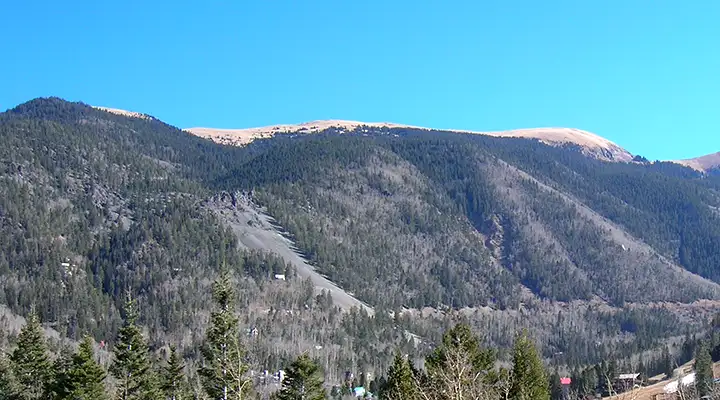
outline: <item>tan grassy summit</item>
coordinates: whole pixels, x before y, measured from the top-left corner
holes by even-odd
[[[435,129],[410,125],[385,122],[365,122],[345,120],[318,120],[297,124],[284,124],[261,127],[237,129],[225,129],[202,127],[185,128],[184,130],[194,135],[215,141],[220,144],[238,146],[243,146],[257,139],[269,138],[281,133],[298,134],[306,134],[320,132],[330,128],[335,128],[344,131],[351,131],[363,126],[374,128],[407,128],[427,130],[436,130],[460,133],[477,134],[499,137],[513,137],[535,139],[550,145],[576,144],[582,147],[587,155],[600,159],[610,161],[630,162],[633,157],[629,152],[616,144],[598,135],[578,129],[555,127],[520,129],[503,131],[477,131],[450,129]],[[114,108],[94,106],[94,108],[119,115],[137,118],[150,119],[147,114]]]
[[[199,127],[185,129],[186,131],[198,136],[206,138],[222,144],[239,146],[247,144],[257,139],[268,138],[280,133],[304,134],[318,132],[330,128],[334,128],[350,131],[362,126],[375,127],[402,128],[408,128],[430,130],[431,128],[384,122],[375,122],[371,123],[355,121],[339,120],[324,120],[295,124],[275,125],[271,126],[241,129],[222,129]],[[628,162],[632,160],[632,155],[624,149],[612,142],[595,134],[578,129],[550,127],[546,128],[536,128],[486,132],[450,129],[436,129],[444,131],[472,134],[479,134],[498,137],[515,137],[537,139],[547,144],[553,145],[566,144],[576,144],[582,147],[591,155],[604,160],[621,161]]]
[[[367,123],[355,121],[339,120],[321,120],[295,124],[285,124],[262,127],[239,129],[222,129],[198,127],[184,129],[187,131],[198,136],[210,139],[222,144],[233,145],[245,145],[257,139],[268,138],[280,133],[316,133],[330,128],[334,128],[346,130],[353,130],[359,126],[398,128],[412,128],[423,129],[423,128],[391,123]]]
[[[720,167],[720,152],[695,158],[682,160],[677,160],[673,162],[692,168],[699,171],[707,171],[711,169]]]
[[[151,118],[147,115],[142,113],[113,108],[97,106],[91,106],[96,109],[97,109],[118,115],[137,118],[147,119]]]

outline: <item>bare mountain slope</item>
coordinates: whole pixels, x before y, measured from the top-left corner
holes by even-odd
[[[137,112],[123,110],[121,109],[105,107],[98,106],[94,106],[94,108],[114,114],[124,116],[135,118],[148,119],[152,118],[149,115]]]
[[[218,143],[230,145],[245,145],[257,139],[268,138],[278,134],[303,134],[320,132],[332,128],[344,131],[352,131],[365,128],[405,128],[427,130],[432,129],[386,122],[375,123],[341,120],[321,120],[292,125],[293,124],[241,129],[189,128],[184,130],[198,136],[210,139]],[[602,160],[628,162],[632,160],[632,155],[627,151],[613,142],[592,133],[578,129],[550,127],[487,132],[447,129],[441,131],[485,135],[497,137],[511,137],[535,139],[547,144],[556,145],[572,144],[580,146],[587,154]]]
[[[720,167],[720,152],[710,154],[703,156],[695,158],[682,160],[672,161],[674,162],[694,169],[700,171],[708,171]]]
[[[237,237],[239,246],[246,249],[255,250],[276,254],[295,267],[298,275],[303,279],[311,279],[318,294],[325,290],[331,294],[334,303],[345,311],[355,308],[364,308],[371,316],[374,310],[366,304],[360,301],[317,272],[297,250],[295,244],[280,232],[274,219],[248,198],[242,195],[232,196],[223,194],[215,197],[206,203],[213,210],[224,223],[231,227]]]

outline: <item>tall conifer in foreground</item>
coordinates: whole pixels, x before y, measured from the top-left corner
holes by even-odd
[[[496,397],[497,386],[499,377],[494,368],[497,354],[492,350],[482,348],[479,338],[475,335],[467,324],[457,324],[443,335],[442,343],[426,358],[425,364],[427,371],[427,382],[423,383],[423,389],[435,399],[442,400],[452,400],[469,398],[476,399],[490,399]]]
[[[523,332],[516,340],[513,350],[513,364],[509,397],[512,400],[549,400],[550,396],[547,377],[541,359],[533,342],[528,336],[527,332]]]
[[[49,359],[47,347],[43,331],[37,316],[33,313],[29,317],[26,324],[18,335],[17,346],[10,358],[10,365],[17,385],[11,398],[23,400],[42,399],[47,398],[52,379],[52,364]]]
[[[108,398],[105,390],[104,381],[107,375],[104,369],[99,365],[95,359],[95,355],[91,338],[86,336],[81,343],[77,351],[72,357],[69,365],[67,369],[64,373],[59,374],[56,391],[57,399],[80,400],[103,400]]]
[[[393,363],[388,371],[387,377],[387,381],[381,393],[381,398],[389,400],[412,400],[417,398],[418,394],[418,386],[415,381],[415,377],[409,361],[403,355],[398,352],[395,356]]]
[[[4,354],[4,349],[0,348],[0,400],[10,400],[12,395],[15,391],[16,386],[15,385],[14,376],[11,369],[9,360],[5,353]]]
[[[696,388],[699,397],[710,395],[713,390],[713,364],[709,348],[707,341],[702,341],[696,350],[695,357]]]
[[[137,317],[137,312],[134,300],[128,296],[124,309],[124,325],[120,328],[114,350],[115,359],[110,371],[117,381],[117,387],[116,398],[122,400],[157,400],[159,394],[155,385],[147,343],[143,337],[140,328],[136,325]]]
[[[299,356],[286,370],[286,374],[282,384],[282,389],[274,395],[274,399],[279,400],[293,400],[297,399],[314,400],[322,400],[326,398],[326,392],[323,386],[323,382],[322,373],[319,366],[305,353]]]
[[[183,361],[175,346],[171,346],[169,358],[166,365],[163,369],[161,379],[161,388],[166,399],[171,400],[181,400],[189,397],[188,392],[189,394],[188,386],[184,374],[184,366]]]
[[[215,309],[211,312],[210,325],[206,333],[206,339],[201,351],[203,359],[203,363],[198,372],[201,377],[204,389],[210,398],[222,400],[240,400],[247,397],[252,391],[252,383],[246,376],[248,368],[245,362],[245,351],[240,342],[239,334],[238,319],[235,313],[235,298],[228,272],[224,270],[213,286],[213,298]]]

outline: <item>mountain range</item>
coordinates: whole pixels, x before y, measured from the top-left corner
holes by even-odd
[[[369,123],[353,121],[335,120],[327,120],[323,121],[315,121],[293,125],[277,125],[266,127],[242,129],[189,128],[185,130],[198,136],[210,139],[222,144],[237,145],[243,145],[260,138],[269,138],[279,133],[292,134],[300,134],[321,132],[331,128],[344,131],[352,131],[359,128],[400,128],[430,131],[434,129],[391,123]],[[562,144],[573,143],[583,147],[588,154],[604,160],[621,161],[627,162],[632,160],[632,155],[612,142],[589,132],[576,129],[562,128],[536,128],[505,131],[483,132],[452,130],[442,130],[448,132],[486,135],[497,137],[512,137],[536,139],[548,144]]]
[[[561,145],[572,144],[582,147],[584,154],[606,161],[631,162],[635,157],[628,151],[615,143],[596,134],[578,129],[553,127],[545,128],[533,128],[486,132],[448,129],[434,129],[394,123],[374,123],[340,120],[320,120],[296,124],[275,125],[263,127],[236,129],[223,129],[199,127],[183,129],[200,137],[209,139],[221,144],[232,145],[245,145],[256,139],[269,138],[277,134],[302,134],[319,132],[331,128],[344,131],[352,131],[361,127],[372,128],[404,128],[484,135],[499,137],[523,138],[534,139],[550,145]],[[709,171],[720,167],[720,152],[691,159],[677,160],[667,160],[701,171]],[[131,115],[131,112],[117,110]]]
[[[169,341],[183,344],[191,358],[208,314],[209,284],[220,268],[231,268],[236,274],[245,328],[262,332],[252,345],[261,367],[305,349],[341,370],[352,364],[381,369],[394,344],[422,354],[450,322],[462,317],[480,332],[487,343],[506,348],[512,340],[508,332],[531,327],[545,356],[568,365],[583,365],[610,357],[650,352],[675,343],[688,332],[703,332],[720,301],[720,182],[712,157],[674,162],[649,162],[594,134],[570,128],[543,128],[496,132],[438,130],[396,124],[331,121],[236,130],[201,128],[179,129],[146,114],[45,98],[32,100],[0,114],[0,301],[14,314],[25,315],[34,307],[48,325],[75,339],[87,331],[97,339],[113,338],[119,322],[119,307],[128,290],[142,303],[141,319],[160,347]]]
[[[407,128],[421,130],[485,135],[499,137],[536,139],[541,142],[551,145],[561,145],[572,144],[582,147],[584,154],[606,161],[629,162],[643,158],[635,158],[630,152],[613,142],[596,134],[579,129],[555,127],[517,129],[502,131],[474,131],[451,129],[439,129],[385,122],[364,122],[344,120],[318,120],[296,124],[283,124],[251,128],[229,129],[201,127],[185,128],[184,130],[194,135],[214,141],[219,144],[239,146],[245,145],[257,139],[270,138],[277,134],[304,134],[321,132],[331,128],[340,131],[353,131],[361,127],[370,128]],[[717,169],[720,165],[720,152],[710,154],[689,159],[667,160],[676,163],[701,171],[706,172]],[[149,118],[147,114],[106,107],[95,107],[109,112],[127,116]]]

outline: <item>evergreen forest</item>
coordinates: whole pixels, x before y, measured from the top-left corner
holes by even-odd
[[[415,129],[362,127],[348,133],[332,128],[317,134],[280,134],[237,148],[199,138],[150,116],[128,117],[56,98],[38,98],[0,113],[0,399],[148,399],[333,398],[356,396],[356,388],[386,399],[562,399],[561,377],[572,377],[572,396],[610,395],[621,390],[612,381],[619,374],[638,373],[645,384],[658,375],[671,376],[677,367],[696,359],[697,396],[713,393],[712,362],[720,359],[717,311],[720,300],[720,174],[699,172],[676,164],[636,158],[631,162],[612,162],[591,157],[577,146],[551,146],[538,141]]]

